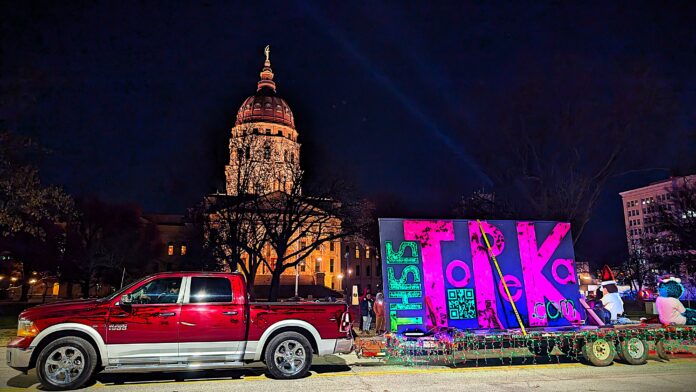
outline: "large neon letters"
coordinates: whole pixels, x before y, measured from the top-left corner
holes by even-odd
[[[477,221],[457,220],[414,220],[380,219],[380,235],[386,263],[383,270],[385,295],[388,305],[389,324],[392,331],[402,331],[409,328],[454,327],[465,329],[478,328],[512,328],[518,326],[502,282],[489,256],[489,251],[481,234],[483,228],[498,263],[513,300],[526,326],[556,326],[578,323],[584,316],[581,308],[576,308],[579,297],[569,224],[553,222],[482,221],[480,228]]]
[[[422,297],[422,284],[420,272],[416,265],[419,259],[416,242],[401,242],[398,252],[394,251],[391,241],[385,241],[385,249],[387,269],[386,275],[388,292],[387,301],[389,304],[389,323],[391,331],[396,331],[400,325],[417,325],[422,324],[422,317],[399,317],[397,311],[408,311],[421,310],[423,307],[422,302],[410,302],[410,299]],[[395,265],[401,266],[406,265],[401,271],[400,277],[396,277]],[[410,255],[405,255],[408,248]],[[411,276],[411,280],[409,283],[409,276]]]

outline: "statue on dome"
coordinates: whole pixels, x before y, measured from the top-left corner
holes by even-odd
[[[266,59],[265,61],[267,62],[271,61],[269,60],[270,52],[270,45],[267,45],[264,50],[265,55]]]

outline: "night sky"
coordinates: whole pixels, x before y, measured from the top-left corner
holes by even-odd
[[[600,87],[622,72],[618,64],[640,63],[648,69],[651,80],[670,91],[674,101],[670,121],[658,130],[660,142],[633,167],[636,171],[612,178],[578,247],[579,257],[597,262],[615,261],[626,248],[619,192],[695,169],[696,47],[696,7],[692,1],[608,4],[602,2],[573,5],[568,2],[476,2],[472,4],[404,2],[155,2],[14,2],[2,2],[0,85],[3,98],[0,116],[3,128],[34,137],[53,151],[41,165],[44,181],[63,185],[69,193],[96,195],[110,201],[139,203],[148,212],[181,213],[207,193],[223,189],[229,131],[242,100],[255,92],[265,44],[271,44],[271,60],[279,95],[287,100],[294,113],[302,147],[302,165],[316,178],[341,176],[386,209],[401,211],[402,216],[448,217],[460,196],[489,185],[486,170],[475,157],[469,135],[485,133],[511,88],[534,74],[546,73],[559,57],[571,57],[588,68]],[[599,88],[594,94],[613,94],[608,89]]]

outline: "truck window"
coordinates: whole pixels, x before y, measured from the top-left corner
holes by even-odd
[[[230,280],[226,278],[216,277],[193,277],[191,281],[190,296],[189,303],[227,303],[232,302],[232,293]]]
[[[142,286],[131,293],[131,299],[133,304],[172,304],[177,302],[181,283],[181,278],[164,278],[156,279]]]

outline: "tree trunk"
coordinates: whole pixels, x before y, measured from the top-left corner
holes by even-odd
[[[42,299],[42,303],[45,303],[45,300],[47,295],[48,287],[48,282],[47,284],[44,280],[44,287]]]
[[[27,302],[28,298],[29,286],[27,283],[27,270],[25,266],[25,262],[22,269],[22,278],[21,293],[19,301],[22,302]]]
[[[269,299],[268,297],[269,302],[274,302],[278,300],[280,281],[281,271],[276,267],[273,272],[269,294]]]
[[[88,298],[89,296],[90,282],[88,281],[84,281],[80,283],[81,289],[81,294],[82,298]]]
[[[73,282],[67,282],[66,289],[67,292],[66,293],[68,299],[72,299],[73,297]]]
[[[246,282],[247,292],[249,295],[250,300],[255,300],[256,296],[253,288],[254,286],[257,269],[255,268],[250,268],[249,271],[248,275],[246,278]]]

